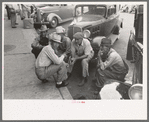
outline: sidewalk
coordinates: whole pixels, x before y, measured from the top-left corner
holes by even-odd
[[[17,28],[11,28],[10,20],[7,19],[6,15],[5,13],[4,22],[4,79],[3,83],[4,89],[4,99],[47,99],[56,100],[61,99],[59,100],[66,99],[72,99],[72,98],[67,88],[67,87],[62,88],[58,89],[55,86],[55,82],[52,78],[49,82],[43,84],[36,76],[34,69],[34,65],[35,59],[34,55],[31,52],[31,44],[37,35],[36,31],[33,29],[24,29],[23,26],[23,22],[20,18],[20,16],[18,16],[18,21],[19,25],[17,25]]]

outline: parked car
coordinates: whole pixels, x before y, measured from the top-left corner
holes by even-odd
[[[101,39],[105,37],[109,38],[112,40],[112,44],[118,39],[119,35],[119,31],[122,26],[122,21],[119,17],[119,6],[117,5],[105,5],[101,4],[97,5],[90,4],[92,5],[84,4],[80,4],[75,6],[74,19],[68,28],[68,36],[71,40],[73,39],[73,35],[77,32],[82,32],[84,33],[84,37],[89,39],[93,48],[95,52],[95,58],[97,55],[98,50],[99,52],[100,42],[101,44]]]
[[[135,63],[135,68],[133,80],[133,84],[138,83],[142,83],[142,67],[143,51],[143,5],[138,5],[135,11],[134,28],[134,30],[132,30],[131,29],[128,43],[127,52],[126,59],[132,61],[130,62]]]
[[[74,5],[70,4],[50,4],[50,5],[43,7],[37,9],[34,21],[35,28],[38,27],[39,27],[43,24],[45,24],[49,27],[55,28],[58,24],[68,21],[73,20],[73,15]]]
[[[126,59],[132,61],[130,62],[134,63],[134,68],[133,72],[132,85],[130,89],[129,90],[129,95],[131,99],[142,99],[143,85],[143,68],[142,70],[143,66],[142,68],[143,54],[143,5],[137,5],[135,9],[135,13],[134,26],[134,31],[132,30],[130,31],[130,35],[128,43]]]

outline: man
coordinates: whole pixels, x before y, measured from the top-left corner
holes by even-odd
[[[21,15],[21,18],[22,20],[26,18],[31,18],[31,5],[27,4],[21,4],[20,7],[21,5],[20,9],[21,7],[21,13],[20,11]]]
[[[67,56],[66,57],[64,60],[67,64],[69,59],[69,58],[71,54],[71,40],[65,35],[66,33],[65,29],[61,26],[57,27],[56,28],[56,33],[61,36],[61,42],[62,42],[59,46],[58,50],[60,54],[63,54],[65,52]]]
[[[40,31],[40,35],[36,38],[35,37],[35,41],[31,44],[32,49],[33,47],[32,52],[35,56],[36,59],[44,46],[48,45],[49,40],[48,40],[47,36],[47,32],[48,30],[46,25],[42,25],[40,30],[38,31]]]
[[[90,60],[91,60],[94,55],[94,52],[88,39],[85,39],[83,34],[82,32],[78,32],[74,34],[73,38],[74,38],[71,44],[71,50],[72,56],[71,60],[70,69],[68,72],[71,72],[73,67],[74,63],[79,60],[82,60],[82,81],[77,85],[79,86],[83,86],[87,80],[87,76],[89,76],[88,68],[88,64]]]
[[[8,5],[6,4],[5,3],[5,8],[7,12],[7,15],[9,21],[10,19],[10,9]]]
[[[57,48],[61,42],[61,37],[55,33],[52,33],[50,36],[50,38],[49,45],[48,45],[44,47],[36,60],[35,65],[35,70],[37,77],[41,80],[43,81],[41,82],[47,82],[47,78],[52,77],[50,76],[54,76],[54,77],[56,81],[56,87],[58,88],[63,87],[69,84],[64,82],[63,81],[67,79],[67,68],[66,70],[67,64],[62,60],[64,59],[66,55],[65,53],[63,54],[59,57],[55,54],[55,52],[57,49]],[[56,75],[58,76],[55,76]]]
[[[120,81],[124,81],[124,79],[126,75],[128,72],[128,66],[118,53],[113,49],[111,47],[111,40],[106,38],[103,38],[101,41],[100,49],[98,55],[98,62],[96,74],[97,83],[95,84],[99,87],[103,87],[105,83],[107,78],[112,79],[118,80]]]
[[[7,8],[8,7],[10,12],[11,26],[12,28],[16,28],[16,25],[18,25],[17,20],[17,15],[16,14],[20,12],[19,7],[17,4],[7,4]]]

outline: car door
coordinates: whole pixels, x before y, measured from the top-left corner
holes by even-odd
[[[117,6],[113,5],[109,7],[107,13],[107,19],[105,23],[105,26],[104,35],[107,36],[111,34],[113,28],[116,24],[118,20],[117,21],[118,15],[116,13],[116,7]]]
[[[59,15],[62,20],[63,21],[67,20],[73,17],[73,5],[63,4],[61,4],[59,8]]]

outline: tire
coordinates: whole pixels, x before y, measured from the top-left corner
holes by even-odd
[[[50,24],[50,27],[54,28],[57,27],[58,23],[58,21],[56,17],[53,17]]]

